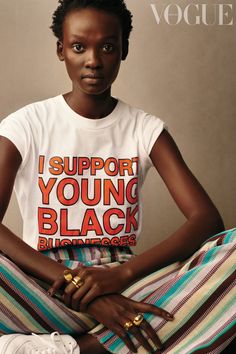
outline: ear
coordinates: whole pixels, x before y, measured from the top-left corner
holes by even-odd
[[[123,42],[122,55],[122,60],[123,62],[126,58],[128,54],[129,50],[129,41],[127,40]]]
[[[63,46],[62,42],[58,41],[57,42],[57,55],[60,61],[64,61]]]

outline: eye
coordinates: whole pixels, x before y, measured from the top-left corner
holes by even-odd
[[[77,43],[72,46],[75,52],[80,53],[82,53],[84,50],[84,48],[82,44],[78,43]]]
[[[107,53],[111,53],[114,49],[114,45],[109,43],[105,43],[107,44],[104,44],[102,50],[103,48],[103,51]]]

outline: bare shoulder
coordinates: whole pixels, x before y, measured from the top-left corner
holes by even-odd
[[[167,130],[164,129],[163,131],[156,141],[151,151],[150,156],[151,159],[154,165],[160,174],[164,173],[168,166],[168,170],[170,173],[170,169],[174,169],[181,165],[185,167],[186,169],[186,165],[178,148],[174,140]]]
[[[19,165],[21,162],[21,157],[20,153],[14,144],[8,139],[2,136],[0,136],[0,163],[2,163],[5,161],[3,160],[8,160],[10,157],[10,162],[14,162],[15,161]]]
[[[6,211],[11,195],[16,175],[21,163],[22,159],[20,153],[17,149],[15,145],[8,139],[4,137],[0,136],[0,201],[1,199],[0,208],[0,220],[2,220]]]
[[[156,169],[162,178],[174,200],[184,215],[188,218],[192,215],[200,214],[202,213],[215,215],[217,211],[215,207],[206,192],[187,166],[175,142],[169,133],[165,129],[156,141],[151,151],[150,157]]]

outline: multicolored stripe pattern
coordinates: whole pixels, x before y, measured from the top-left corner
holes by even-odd
[[[175,318],[174,322],[167,322],[151,314],[145,314],[145,318],[149,321],[158,334],[165,347],[163,354],[220,353],[236,335],[236,228],[214,236],[207,240],[197,252],[187,260],[181,263],[175,263],[152,274],[137,282],[127,289],[123,294],[137,301],[144,301],[163,308],[174,314]],[[71,334],[82,334],[89,331],[100,341],[109,352],[117,354],[130,354],[129,350],[117,336],[89,316],[71,310],[58,300],[49,298],[42,287],[26,275],[4,255],[0,253],[0,334],[13,333],[47,333],[55,331]],[[133,255],[128,248],[84,247],[54,250],[43,252],[48,256],[73,268],[82,263],[88,266],[98,266],[107,267],[116,266],[130,259]],[[136,343],[139,354],[143,354],[147,352]]]
[[[174,314],[175,318],[174,322],[167,322],[150,314],[145,314],[145,317],[156,331],[165,347],[162,353],[180,354],[203,353],[220,353],[236,335],[236,229],[215,236],[207,240],[197,252],[185,262],[173,264],[144,278],[126,290],[123,294],[135,300],[150,303],[163,308]],[[129,350],[115,334],[100,325],[92,331],[102,344],[112,353],[130,354]],[[147,353],[143,348],[139,347],[138,354]]]

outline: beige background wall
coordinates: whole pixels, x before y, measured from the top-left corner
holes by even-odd
[[[151,10],[150,4],[158,4],[158,11],[170,3],[175,3],[184,8],[190,1],[146,0],[127,0],[127,4],[134,14],[134,30],[131,37],[130,53],[128,58],[122,66],[119,78],[114,86],[113,94],[128,102],[160,117],[166,121],[188,164],[211,196],[222,214],[227,228],[236,226],[236,202],[236,89],[236,0],[214,1],[214,3],[232,3],[234,26],[204,25],[190,26],[184,23],[172,27],[163,21],[158,26]],[[52,13],[57,4],[57,0],[0,0],[0,41],[1,45],[0,68],[1,83],[0,88],[0,114],[1,118],[25,104],[59,94],[71,89],[63,64],[58,61],[55,54],[55,40],[49,29]],[[144,228],[139,250],[146,248],[165,237],[181,224],[183,218],[171,199],[160,178],[153,169],[149,174],[143,190],[144,208]],[[20,235],[21,231],[21,221],[15,199],[13,198],[4,222]],[[214,19],[214,9],[211,1],[204,0],[208,5],[209,21]],[[194,3],[201,4],[200,0]]]

